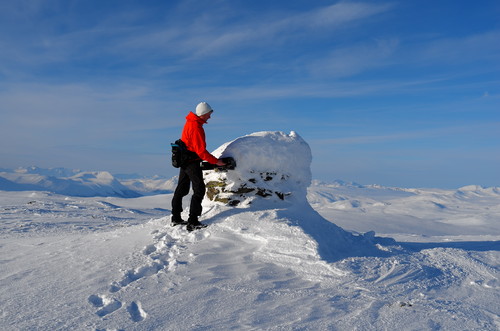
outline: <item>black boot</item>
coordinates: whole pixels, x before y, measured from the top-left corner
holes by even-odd
[[[188,222],[182,219],[180,215],[172,215],[171,220],[171,225],[173,226],[180,225],[184,225],[188,224]]]
[[[187,223],[187,230],[190,232],[194,230],[201,229],[207,227],[207,225],[205,224],[203,224],[198,221],[198,217],[194,217],[190,216]]]

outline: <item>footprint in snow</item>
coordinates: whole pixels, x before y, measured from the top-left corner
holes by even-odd
[[[143,320],[147,317],[147,313],[143,310],[140,302],[133,302],[126,308],[130,315],[130,318],[135,322],[139,322]]]
[[[88,299],[89,302],[95,307],[102,307],[104,304],[103,296],[95,295],[91,295]]]
[[[153,244],[146,246],[143,250],[143,254],[146,255],[150,255],[156,251],[157,249],[155,245]]]
[[[115,299],[111,299],[103,295],[91,295],[88,299],[88,300],[95,308],[99,308],[96,313],[99,317],[104,317],[108,315],[121,308],[123,304],[119,301]]]
[[[149,263],[132,270],[127,271],[121,280],[110,284],[109,293],[115,293],[132,283],[146,277],[152,276],[165,269],[172,270],[180,263],[177,259],[185,247],[182,243],[195,242],[201,240],[209,236],[209,233],[204,233],[188,234],[186,230],[178,230],[164,232],[156,231],[153,232],[155,243],[145,246],[141,252],[150,258]],[[109,298],[104,295],[91,295],[88,299],[89,303],[94,307],[98,309],[96,313],[99,317],[104,317],[114,312],[124,306],[121,302],[113,298]],[[132,321],[139,322],[143,320],[147,317],[147,313],[143,310],[140,302],[133,302],[126,307]]]
[[[122,288],[127,286],[131,283],[145,277],[151,276],[158,273],[161,270],[165,268],[165,263],[161,262],[153,261],[149,265],[145,265],[135,269],[127,271],[123,277],[121,281],[113,283],[110,287],[110,292],[113,293],[118,292]]]

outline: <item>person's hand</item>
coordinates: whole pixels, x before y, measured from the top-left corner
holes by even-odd
[[[226,163],[219,159],[216,164],[218,166],[225,166],[226,164]]]

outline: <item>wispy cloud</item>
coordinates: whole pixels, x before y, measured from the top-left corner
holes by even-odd
[[[187,70],[195,64],[207,66],[206,61],[210,59],[217,60],[222,56],[239,58],[221,62],[228,66],[236,60],[242,66],[255,64],[268,49],[282,48],[288,45],[293,47],[297,40],[308,39],[327,34],[338,29],[360,25],[367,19],[390,10],[393,6],[389,4],[372,4],[368,2],[340,2],[329,6],[317,7],[303,11],[281,10],[259,15],[229,6],[229,10],[211,9],[209,5],[204,11],[186,11],[186,4],[169,8],[163,20],[149,20],[156,14],[153,7],[143,10],[125,7],[118,10],[84,20],[88,16],[79,12],[80,8],[72,8],[71,3],[57,6],[37,1],[26,13],[20,9],[25,5],[9,6],[6,10],[14,13],[17,21],[25,21],[27,26],[10,35],[6,33],[0,34],[0,46],[3,50],[0,56],[0,72],[7,76],[27,78],[39,69],[56,71],[65,67],[74,71],[81,67],[89,67],[88,73],[105,73],[108,69],[119,68],[123,71],[144,70],[145,74],[171,73]],[[42,12],[52,12],[55,18],[47,19]],[[339,58],[347,56],[338,51],[331,56]],[[356,70],[351,63],[351,70]],[[383,45],[379,45],[380,52]]]
[[[372,68],[377,68],[391,64],[391,61],[386,61],[394,54],[398,47],[399,43],[395,38],[391,40],[378,40],[368,43],[363,43],[342,48],[337,48],[332,51],[324,58],[312,62],[309,66],[311,73],[317,76],[326,76],[330,78],[347,77],[357,74]]]
[[[442,64],[460,64],[479,61],[488,61],[492,60],[496,61],[500,56],[500,31],[496,30],[492,30],[479,34],[473,34],[461,37],[456,37],[452,38],[446,37],[431,41],[427,45],[423,45],[420,51],[417,53],[419,61],[423,63],[430,61]]]
[[[167,14],[169,18],[165,23],[144,25],[136,24],[130,24],[130,17],[124,13],[118,16],[124,20],[115,17],[111,17],[92,26],[47,38],[46,43],[61,49],[71,49],[70,45],[81,50],[89,43],[101,40],[101,52],[128,52],[147,56],[162,55],[182,55],[190,58],[213,57],[240,49],[250,50],[276,43],[295,40],[297,35],[302,36],[313,31],[319,34],[325,33],[325,29],[339,28],[357,23],[361,24],[362,20],[389,10],[392,5],[348,2],[341,2],[330,6],[319,7],[303,12],[277,12],[273,14],[262,15],[250,15],[233,8],[236,13],[226,12],[226,17],[218,17],[220,12],[204,13],[191,12],[191,16],[181,19],[182,24],[177,24],[180,19],[174,19],[176,11]],[[207,19],[207,17],[217,17],[219,19]],[[231,20],[231,16],[239,18]],[[124,53],[124,57],[131,54]]]
[[[382,13],[390,9],[391,5],[383,4],[355,3],[351,2],[340,2],[340,3],[324,7],[319,7],[303,13],[295,13],[281,14],[261,20],[250,18],[233,26],[216,29],[207,29],[207,31],[211,31],[212,35],[206,35],[204,39],[204,47],[197,46],[199,56],[216,55],[229,49],[234,49],[241,48],[250,49],[256,47],[269,45],[269,43],[281,43],[285,41],[291,41],[295,40],[297,35],[302,36],[313,31],[319,34],[325,33],[324,29],[339,28],[345,25],[356,23],[374,15]]]
[[[379,144],[383,144],[395,142],[402,143],[409,140],[415,141],[418,140],[428,140],[439,139],[445,137],[463,137],[465,133],[471,135],[490,137],[490,133],[498,136],[498,130],[500,127],[500,122],[494,122],[490,123],[473,124],[465,126],[463,125],[437,127],[432,129],[428,128],[424,129],[400,132],[395,132],[388,134],[365,135],[342,137],[326,139],[321,139],[315,140],[315,143],[321,145],[356,145]]]
[[[307,13],[293,17],[289,20],[299,27],[321,28],[328,27],[336,27],[353,22],[359,21],[366,18],[385,12],[391,9],[393,5],[389,3],[383,3],[375,4],[368,2],[351,2],[344,1],[329,6],[318,8]]]
[[[2,120],[0,124],[0,134],[3,140],[9,141],[8,137],[24,139],[30,136],[39,136],[42,141],[47,135],[57,140],[73,137],[83,140],[94,140],[99,141],[102,137],[114,135],[126,136],[127,132],[139,130],[181,125],[182,119],[175,116],[164,115],[169,113],[174,115],[176,109],[182,108],[176,101],[166,102],[156,99],[151,100],[146,97],[151,92],[148,86],[122,84],[108,87],[102,86],[89,86],[85,84],[47,85],[33,83],[28,85],[20,83],[6,87],[0,93],[0,103],[2,110]]]

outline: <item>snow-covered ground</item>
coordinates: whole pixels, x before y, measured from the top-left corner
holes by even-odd
[[[307,190],[307,199],[283,199],[266,197],[233,207],[205,199],[202,220],[209,228],[189,233],[184,227],[170,227],[170,193],[131,198],[111,197],[78,197],[39,191],[0,191],[0,329],[5,330],[376,330],[498,330],[500,326],[500,189],[469,186],[458,190],[389,188],[341,183],[313,183]]]

